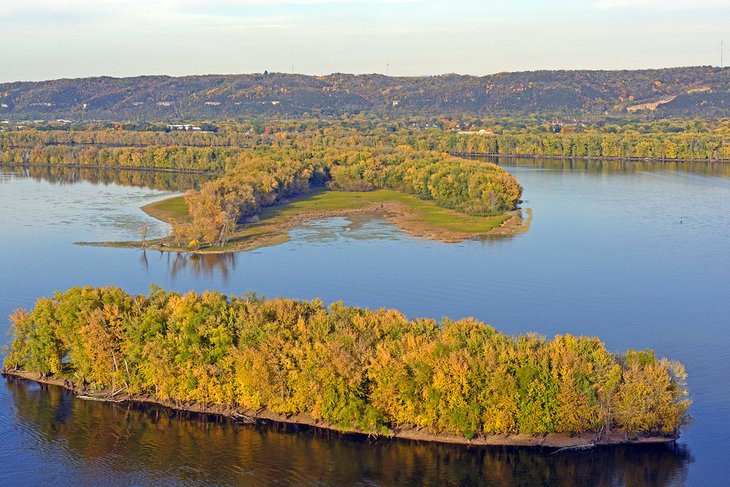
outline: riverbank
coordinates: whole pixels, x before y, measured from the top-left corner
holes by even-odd
[[[83,164],[67,163],[0,163],[0,167],[13,168],[51,168],[74,169],[87,169],[100,170],[123,171],[156,172],[178,174],[205,175],[212,176],[218,174],[215,171],[183,168],[168,168],[137,166],[115,165]]]
[[[20,379],[62,388],[71,392],[80,400],[91,400],[114,403],[131,403],[160,406],[176,411],[198,414],[209,414],[228,418],[245,423],[255,423],[259,421],[268,421],[319,428],[347,435],[353,434],[398,439],[476,446],[509,446],[542,447],[557,449],[584,449],[601,446],[632,444],[663,444],[675,442],[677,437],[667,436],[642,436],[630,438],[625,431],[618,429],[602,433],[591,432],[579,434],[553,433],[542,435],[519,434],[515,435],[477,435],[470,440],[460,435],[445,433],[433,433],[425,429],[403,426],[392,428],[386,433],[375,433],[337,427],[328,421],[318,420],[306,415],[284,415],[265,410],[254,410],[232,406],[208,405],[192,402],[180,402],[160,400],[149,395],[128,394],[122,389],[115,391],[92,391],[79,387],[67,379],[49,376],[27,371],[2,369],[2,377]]]
[[[180,245],[170,237],[142,242],[137,241],[117,242],[77,242],[83,245],[96,245],[113,247],[142,248],[171,252],[192,251],[199,253],[218,253],[243,251],[280,244],[288,241],[288,232],[305,222],[327,218],[360,215],[382,218],[412,236],[451,243],[470,239],[510,237],[528,231],[533,214],[529,208],[524,213],[520,210],[489,216],[472,216],[437,206],[433,201],[421,199],[414,195],[387,190],[364,192],[319,191],[290,199],[280,205],[265,208],[251,221],[239,225],[226,245],[193,249]],[[188,219],[184,196],[177,196],[149,204],[141,208],[149,215],[172,225],[183,223]]]
[[[659,162],[663,163],[684,162],[719,163],[723,164],[730,163],[730,159],[711,159],[689,158],[669,158],[647,157],[617,156],[575,156],[555,155],[533,154],[489,153],[471,152],[449,152],[451,156],[469,159],[478,159],[490,157],[496,158],[515,159],[538,159],[561,160],[597,160],[612,161],[635,162]]]

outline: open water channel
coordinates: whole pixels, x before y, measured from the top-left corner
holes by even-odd
[[[730,166],[710,164],[663,164],[586,161],[503,161],[524,187],[525,206],[535,214],[529,232],[513,238],[448,244],[413,238],[380,220],[335,218],[306,224],[294,230],[287,244],[237,254],[201,257],[136,250],[77,246],[74,242],[137,238],[145,226],[149,237],[166,233],[167,227],[143,214],[138,207],[192,183],[132,175],[0,169],[0,317],[0,332],[9,326],[5,317],[18,307],[32,307],[36,298],[77,285],[116,285],[135,293],[147,293],[152,283],[178,291],[214,289],[239,295],[251,290],[268,297],[316,298],[370,308],[395,307],[412,317],[473,316],[513,335],[533,330],[547,336],[565,333],[598,336],[614,351],[652,347],[659,355],[682,361],[688,370],[694,420],[674,446],[626,446],[556,453],[536,448],[483,448],[369,439],[276,425],[247,426],[217,420],[185,417],[163,410],[81,401],[58,389],[17,381],[0,381],[0,485],[165,485],[194,484],[269,485],[468,485],[722,486],[730,483]],[[7,344],[11,337],[2,333],[0,343]]]

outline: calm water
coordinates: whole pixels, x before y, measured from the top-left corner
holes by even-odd
[[[271,426],[254,427],[190,418],[170,417],[170,413],[79,401],[54,388],[44,390],[30,383],[0,382],[0,485],[59,484],[108,485],[200,483],[259,485],[263,484],[356,485],[450,484],[529,485],[727,485],[730,473],[727,451],[730,432],[730,173],[725,165],[636,165],[550,162],[545,164],[525,163],[509,166],[525,188],[525,207],[533,208],[534,218],[529,232],[513,239],[445,244],[407,237],[382,221],[334,219],[308,224],[294,231],[288,244],[235,255],[192,257],[131,250],[75,246],[74,241],[134,239],[145,225],[150,235],[167,231],[137,209],[167,192],[117,185],[103,179],[63,178],[0,171],[0,223],[4,261],[0,289],[0,315],[7,316],[15,307],[31,307],[36,297],[75,285],[119,285],[131,292],[146,293],[151,282],[180,291],[214,288],[239,295],[250,289],[267,296],[316,297],[370,307],[397,307],[411,316],[474,316],[512,334],[533,330],[548,336],[564,332],[600,336],[610,349],[649,348],[685,363],[690,375],[694,421],[675,448],[626,447],[554,454],[536,449],[468,448],[385,441],[373,445],[365,439]]]

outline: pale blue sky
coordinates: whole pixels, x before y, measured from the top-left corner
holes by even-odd
[[[247,73],[267,70],[310,74],[387,72],[393,75],[429,75],[453,72],[480,75],[498,72],[544,69],[627,69],[720,64],[720,40],[726,41],[726,64],[730,64],[730,0],[566,0],[538,1],[454,0],[450,2],[427,0],[0,0],[0,82],[105,75]]]

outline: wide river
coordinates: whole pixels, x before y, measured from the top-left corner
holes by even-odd
[[[249,426],[211,419],[182,417],[168,411],[81,401],[60,390],[17,381],[0,381],[0,485],[411,485],[723,486],[730,480],[730,167],[721,165],[594,162],[508,161],[505,166],[524,185],[524,206],[535,214],[529,232],[513,238],[448,244],[409,237],[381,220],[338,218],[309,223],[291,232],[291,240],[286,244],[233,255],[199,257],[77,245],[73,242],[138,238],[145,226],[149,236],[166,233],[166,226],[147,217],[138,207],[191,184],[130,175],[0,169],[0,218],[2,258],[0,286],[0,332],[9,327],[5,317],[18,307],[32,307],[36,298],[77,285],[116,285],[135,293],[147,293],[152,283],[178,291],[214,289],[239,295],[251,290],[268,297],[316,298],[371,308],[396,307],[412,317],[474,316],[512,335],[532,331],[551,337],[559,333],[599,336],[612,351],[652,347],[659,355],[682,361],[688,368],[693,420],[675,446],[617,447],[556,453],[536,448],[481,448],[347,437],[321,431],[272,425]],[[9,344],[10,337],[2,332],[0,343]]]

